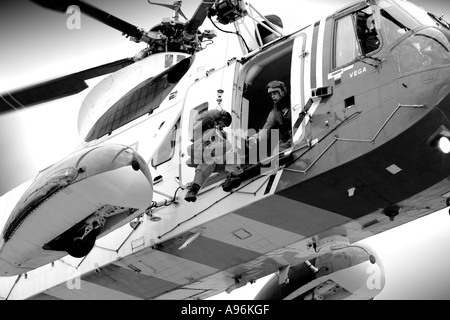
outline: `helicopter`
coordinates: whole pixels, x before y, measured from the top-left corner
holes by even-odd
[[[104,286],[116,293],[151,299],[202,299],[223,291],[231,291],[271,273],[279,272],[275,287],[294,286],[285,299],[372,298],[383,288],[383,270],[380,259],[370,248],[353,245],[359,241],[449,206],[445,144],[450,136],[449,126],[443,116],[448,98],[449,24],[444,20],[408,2],[382,0],[356,2],[290,35],[282,36],[282,23],[275,17],[264,17],[249,3],[242,1],[203,1],[191,20],[180,22],[181,4],[178,0],[173,4],[174,17],[146,32],[122,22],[81,1],[77,3],[83,11],[125,33],[134,41],[143,41],[149,46],[132,59],[126,59],[77,74],[78,79],[102,72],[114,72],[90,91],[80,109],[78,127],[85,143],[65,159],[41,171],[34,180],[5,197],[14,204],[3,229],[0,250],[2,279],[18,276],[7,290],[9,298],[30,298],[63,290],[68,279],[67,268],[79,273],[83,283],[104,283],[112,277],[147,288],[125,292],[123,284],[116,288],[110,282]],[[235,154],[246,154],[245,140],[250,128],[261,128],[266,117],[257,107],[265,103],[265,85],[275,78],[289,85],[292,118],[292,147],[264,155],[240,173],[242,184],[231,192],[222,191],[225,172],[214,173],[202,188],[195,205],[182,200],[195,171],[186,161],[195,119],[204,111],[216,108],[228,111],[232,116],[231,127],[226,129]],[[200,32],[198,28],[208,16],[223,25],[234,24],[239,43],[237,55],[219,68],[210,68],[207,49],[202,48],[202,43],[216,38],[213,31]],[[60,78],[48,84],[2,95],[2,111],[48,99],[54,99],[77,90],[51,96]],[[378,285],[368,288],[366,271],[377,266]],[[351,273],[346,278],[360,279],[356,286],[337,276],[341,270]],[[69,3],[57,7],[50,1],[33,1],[64,12]],[[25,281],[37,283],[26,294],[20,293]],[[57,294],[83,296],[82,290]],[[251,28],[243,27],[243,19],[250,20]],[[42,277],[48,279],[43,286],[37,284]],[[431,169],[421,168],[424,162],[430,163]]]

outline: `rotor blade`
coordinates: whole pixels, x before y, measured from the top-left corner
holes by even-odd
[[[203,23],[207,17],[208,11],[214,4],[216,0],[203,0],[195,12],[192,18],[186,23],[185,28],[185,32],[186,32],[191,35],[195,35],[197,32],[199,28]]]
[[[126,58],[120,60],[99,66],[58,78],[11,92],[2,93],[0,97],[0,114],[10,111],[22,109],[26,107],[76,94],[82,91],[88,87],[85,81],[86,80],[110,73],[114,72],[135,62],[130,58]]]
[[[83,14],[86,14],[99,21],[113,28],[118,30],[127,35],[139,40],[142,38],[143,32],[137,27],[106,12],[91,5],[86,3],[79,0],[30,0],[30,1],[49,9],[50,9],[65,13],[68,7],[72,5],[77,5],[80,9]]]

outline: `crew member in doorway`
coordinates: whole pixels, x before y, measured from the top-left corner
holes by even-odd
[[[287,87],[284,82],[275,80],[268,83],[266,87],[267,94],[268,94],[273,102],[273,108],[268,115],[264,126],[258,133],[250,137],[247,141],[248,148],[250,149],[263,143],[269,143],[272,130],[279,130],[279,150],[284,150],[292,146],[291,110]],[[223,185],[223,190],[228,192],[240,185],[242,179],[235,173],[231,171],[228,175],[226,180]],[[272,151],[273,146],[270,146]]]
[[[194,127],[194,133],[193,144],[188,147],[188,153],[190,157],[187,165],[196,167],[194,179],[188,186],[188,191],[184,199],[189,202],[195,202],[197,198],[197,194],[208,178],[213,172],[223,170],[223,165],[226,161],[226,153],[231,147],[223,128],[230,126],[232,119],[230,113],[224,110],[213,109],[204,113],[201,118]],[[210,153],[215,162],[205,161],[204,157],[206,148],[208,148],[206,154]],[[214,151],[219,151],[219,154]]]

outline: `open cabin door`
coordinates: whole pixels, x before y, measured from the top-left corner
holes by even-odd
[[[307,34],[308,28],[305,33],[301,33],[295,38],[294,42],[292,58],[291,83],[291,102],[293,143],[298,144],[304,140],[306,136],[306,129],[307,119],[301,115],[311,95],[310,71],[311,69],[311,56],[307,51],[307,42],[308,38]]]
[[[206,72],[205,68],[199,67],[197,73],[199,77],[192,86],[188,90],[183,108],[181,119],[181,128],[182,132],[181,137],[180,164],[180,183],[185,185],[193,180],[195,172],[195,167],[187,165],[188,155],[187,148],[191,145],[194,132],[194,122],[206,111],[220,108],[229,112],[232,116],[232,122],[231,126],[224,128],[229,141],[233,142],[233,132],[234,124],[241,120],[237,118],[236,113],[232,113],[232,108],[235,86],[235,78],[237,65],[235,61],[231,61],[227,65],[217,70],[210,72]],[[213,173],[211,177],[217,176],[217,173]]]
[[[274,108],[274,104],[267,90],[267,85],[271,82],[275,80],[283,82],[287,86],[289,104],[293,102],[290,98],[291,90],[298,90],[292,87],[291,79],[294,42],[293,38],[286,41],[281,41],[273,46],[257,54],[250,56],[248,60],[244,59],[243,66],[239,73],[237,80],[237,87],[233,112],[233,119],[238,120],[232,124],[233,132],[233,143],[241,169],[245,171],[259,165],[259,161],[264,161],[271,157],[272,150],[279,142],[278,135],[268,134],[267,142],[267,146],[261,147],[261,143],[256,147],[251,148],[247,150],[245,140],[249,137],[261,132],[268,120]],[[297,83],[300,81],[296,78]],[[279,128],[271,128],[276,130]],[[249,177],[245,173],[244,176]]]

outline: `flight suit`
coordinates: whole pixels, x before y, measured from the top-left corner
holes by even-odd
[[[197,193],[212,173],[222,168],[226,161],[226,156],[231,148],[231,144],[227,139],[226,134],[219,126],[224,116],[230,120],[225,126],[229,126],[231,122],[231,116],[228,112],[215,109],[206,112],[202,117],[200,122],[194,127],[194,134],[193,143],[188,148],[188,154],[190,158],[187,161],[187,166],[196,167],[194,179],[190,185],[189,191],[186,195],[185,200],[191,202],[195,202]],[[205,154],[212,157],[205,159]],[[215,154],[216,149],[221,151]]]

